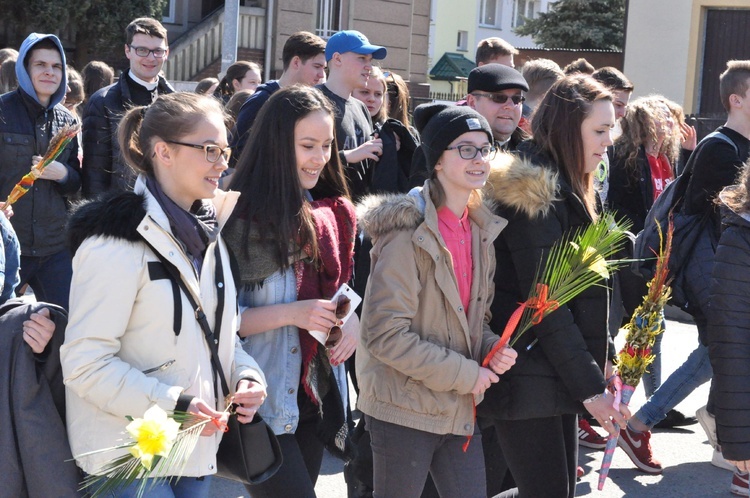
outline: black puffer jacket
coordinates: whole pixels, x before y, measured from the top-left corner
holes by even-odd
[[[709,301],[710,305],[707,311],[709,355],[714,374],[711,392],[718,436],[725,458],[733,460],[750,460],[750,241],[750,215],[736,213],[725,205],[721,208],[725,227],[720,239],[713,266]],[[729,187],[722,192],[721,197],[735,187]]]
[[[75,123],[77,119],[60,104],[45,108],[20,88],[15,91],[0,96],[0,156],[1,160],[0,175],[0,200],[4,201],[17,182],[30,171],[33,155],[43,156],[51,139],[63,126]],[[64,228],[68,218],[67,199],[78,191],[81,185],[80,168],[78,157],[78,138],[73,138],[56,160],[67,168],[68,174],[64,181],[37,180],[26,195],[20,198],[13,207],[15,213],[11,221],[18,237],[23,255],[41,257],[57,253],[65,248]]]
[[[128,78],[124,73],[117,82],[96,92],[89,100],[84,113],[83,126],[83,147],[82,192],[85,198],[91,198],[109,190],[128,191],[132,190],[137,174],[122,161],[117,135],[118,125],[127,110],[135,105],[127,82]],[[160,95],[175,92],[165,79],[160,77],[157,89]]]
[[[521,337],[514,347],[519,354],[516,364],[485,393],[485,399],[478,407],[479,415],[500,419],[527,419],[575,413],[583,410],[581,401],[604,391],[605,383],[603,371],[608,352],[608,296],[605,286],[594,286],[566,305],[561,306]],[[573,194],[571,187],[556,166],[537,154],[530,154],[527,159],[509,155],[499,156],[493,165],[489,183],[490,193],[497,203],[496,214],[508,219],[508,225],[495,242],[497,264],[491,326],[495,333],[501,334],[510,316],[520,303],[526,300],[535,276],[536,268],[555,242],[567,231],[592,223],[579,197]],[[537,343],[527,349],[537,339]]]

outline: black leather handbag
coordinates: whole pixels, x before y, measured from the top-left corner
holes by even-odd
[[[251,423],[244,424],[237,421],[237,415],[232,413],[228,421],[228,431],[224,434],[217,453],[217,476],[248,484],[257,484],[263,482],[273,476],[283,463],[283,459],[277,437],[257,412]],[[223,394],[231,392],[221,366],[217,349],[218,339],[211,330],[203,310],[183,281],[178,269],[158,252],[150,243],[146,242],[161,262],[174,283],[178,285],[187,298],[194,311],[194,315],[202,330],[211,354],[211,361],[215,377],[220,381]],[[221,327],[221,316],[224,305],[224,285],[217,285],[218,299],[215,324],[218,331]],[[223,267],[217,243],[216,248],[216,274],[223,276]]]

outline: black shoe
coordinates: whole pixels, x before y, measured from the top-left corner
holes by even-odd
[[[653,426],[654,428],[667,429],[692,425],[697,423],[698,421],[696,417],[687,417],[679,411],[673,409],[668,412],[666,417],[661,421]]]

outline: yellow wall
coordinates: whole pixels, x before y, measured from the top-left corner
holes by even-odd
[[[624,73],[635,84],[635,96],[660,93],[684,106],[686,113],[695,112],[701,68],[705,8],[750,8],[750,0],[630,0],[624,66]]]
[[[476,46],[475,38],[478,21],[479,0],[434,0],[436,4],[431,26],[434,30],[432,58],[428,62],[428,72],[432,69],[437,61],[447,52],[460,53],[469,60],[474,61]],[[431,91],[446,92],[452,91],[450,83],[445,81],[437,81],[430,78],[429,80]],[[459,30],[468,32],[467,51],[457,51],[457,34]],[[457,89],[457,84],[453,82],[453,90]]]

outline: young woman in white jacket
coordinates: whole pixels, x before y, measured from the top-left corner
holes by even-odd
[[[238,309],[227,249],[219,233],[237,201],[237,194],[218,191],[218,180],[229,157],[224,112],[216,99],[189,93],[164,95],[147,108],[132,108],[120,123],[120,143],[125,160],[140,173],[133,192],[113,192],[81,207],[71,219],[69,237],[74,254],[69,323],[61,356],[66,391],[68,432],[74,456],[117,445],[124,436],[128,416],[139,417],[156,404],[166,411],[180,410],[225,421],[225,396],[233,393],[241,423],[250,422],[266,396],[266,381],[258,365],[241,347],[236,333],[239,326]],[[210,475],[216,472],[216,452],[222,436],[215,423],[206,425],[179,478],[155,487],[146,486],[146,496],[208,497]],[[224,394],[215,379],[206,339],[186,296],[172,280],[156,253],[178,268],[181,279],[204,310],[217,340],[221,366],[233,392]],[[78,457],[77,463],[87,475],[100,473],[102,465],[116,456],[115,451]],[[125,489],[120,496],[130,496]]]

